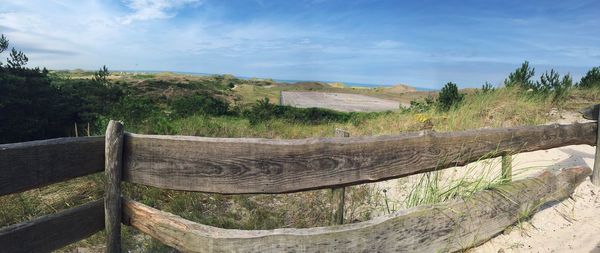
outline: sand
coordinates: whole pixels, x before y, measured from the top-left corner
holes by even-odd
[[[544,207],[527,221],[507,228],[502,234],[498,235],[482,245],[468,250],[467,252],[485,253],[490,252],[595,252],[600,253],[600,187],[595,187],[588,178],[575,191],[571,198]],[[595,147],[587,145],[573,145],[558,148],[517,154],[513,156],[513,180],[525,178],[541,172],[546,169],[553,170],[570,167],[581,166],[593,167]],[[478,178],[479,173],[487,173],[488,178],[499,175],[501,168],[500,158],[495,158],[469,164],[463,167],[454,167],[442,171],[440,177],[444,183],[454,178],[460,178],[468,174]],[[391,199],[388,203],[395,211],[402,205],[402,201],[416,182],[421,178],[420,174],[406,178],[386,181],[373,184],[374,192],[381,192],[384,188]],[[551,123],[568,124],[575,122],[586,122],[577,112],[550,112],[557,114],[557,120]],[[386,210],[380,209],[377,215],[384,214]]]
[[[346,112],[366,112],[389,111],[398,110],[400,107],[400,102],[377,98],[358,94],[340,93],[310,92],[295,92],[283,91],[281,94],[281,101],[283,105],[288,105],[296,107],[305,108],[315,107],[324,108]]]
[[[588,177],[575,191],[571,198],[555,204],[547,206],[533,215],[529,221],[512,227],[484,244],[469,251],[470,252],[587,252],[600,253],[600,187],[593,186]],[[519,154],[515,156],[514,164],[517,172],[527,171],[518,177],[522,177],[536,173],[544,167],[554,170],[567,167],[580,166],[587,166],[592,168],[594,163],[595,147],[587,145],[576,145],[546,150]],[[555,123],[564,124],[575,122],[590,122],[582,118],[578,112],[559,112],[553,111],[559,115]],[[537,168],[532,170],[527,168],[532,166]]]

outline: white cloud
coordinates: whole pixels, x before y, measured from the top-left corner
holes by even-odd
[[[376,48],[383,49],[389,49],[401,47],[402,43],[394,40],[381,40],[383,41],[378,41],[374,43],[374,47]]]
[[[146,20],[159,19],[165,19],[170,18],[176,15],[176,10],[190,4],[197,5],[201,3],[199,0],[128,0],[126,3],[129,8],[134,12],[121,18],[121,23],[125,24],[129,24],[137,20],[142,21]]]

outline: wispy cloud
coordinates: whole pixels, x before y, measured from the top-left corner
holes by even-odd
[[[385,49],[391,49],[400,47],[402,44],[401,42],[393,40],[383,40],[381,41],[377,41],[374,43],[374,47],[376,48]]]
[[[129,0],[125,2],[129,8],[134,12],[119,19],[124,24],[129,24],[136,20],[140,21],[156,19],[164,19],[171,18],[175,16],[177,10],[187,5],[197,5],[201,4],[201,0]]]

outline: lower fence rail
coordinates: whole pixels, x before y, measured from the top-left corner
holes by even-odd
[[[0,245],[2,245],[1,252],[9,252],[13,253],[48,252],[65,246],[72,243],[86,238],[104,229],[104,209],[103,200],[101,199],[76,207],[72,208],[53,214],[40,217],[33,220],[5,227],[0,229]]]
[[[547,171],[533,177],[498,186],[492,189],[476,193],[472,196],[438,205],[422,206],[380,217],[364,222],[336,226],[300,229],[248,230],[225,229],[199,224],[182,218],[176,215],[158,210],[129,199],[123,199],[123,222],[169,246],[185,252],[370,252],[387,252],[398,251],[421,252],[455,251],[481,244],[520,219],[523,213],[530,213],[546,203],[567,198],[584,179],[591,174],[591,170],[585,166],[561,170],[555,173]]]

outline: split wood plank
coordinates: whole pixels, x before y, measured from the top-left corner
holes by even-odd
[[[0,196],[25,191],[31,189],[40,187],[95,173],[100,172],[104,169],[104,137],[99,136],[97,137],[63,138],[0,145]]]
[[[562,170],[557,174],[546,171],[535,177],[517,181],[479,192],[468,198],[432,205],[413,208],[363,222],[337,226],[299,229],[249,230],[223,229],[196,223],[172,214],[155,209],[131,200],[124,200],[124,222],[167,245],[184,252],[399,252],[453,252],[481,244],[524,217],[524,213],[530,214],[546,203],[553,203],[568,197],[581,182],[592,173],[589,168],[579,167]]]
[[[582,124],[533,126],[497,129],[486,129],[441,133],[426,131],[390,136],[353,137],[345,138],[316,138],[288,140],[245,138],[219,138],[125,134],[123,180],[130,182],[169,189],[234,194],[257,193],[281,193],[366,183],[401,177],[465,164],[482,159],[500,156],[506,152],[518,153],[578,144],[596,145],[596,122]]]
[[[5,227],[0,229],[0,251],[5,252],[19,253],[42,252],[49,252],[86,238],[104,229],[104,213],[103,200],[99,200],[76,207],[68,209],[57,213],[40,217],[33,220]]]

